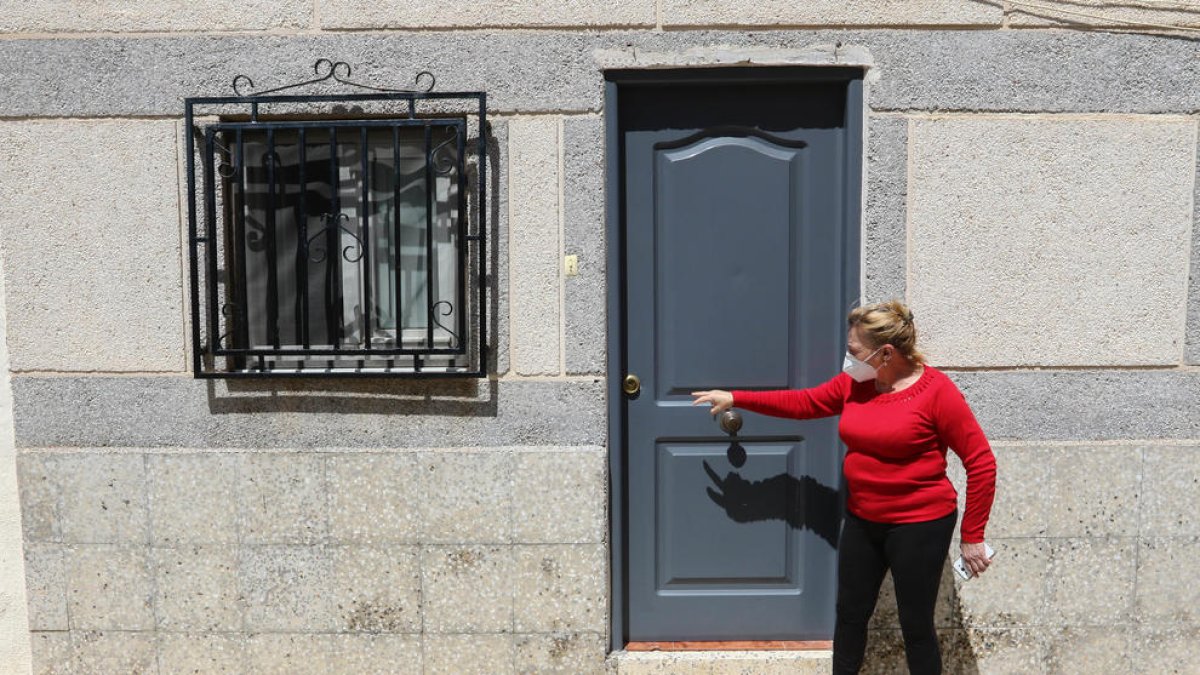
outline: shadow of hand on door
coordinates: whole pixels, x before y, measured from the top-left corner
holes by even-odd
[[[767,520],[783,520],[795,529],[809,529],[835,549],[837,544],[840,504],[838,491],[822,484],[810,476],[796,477],[785,473],[757,481],[748,481],[735,471],[731,471],[723,479],[705,460],[703,467],[715,486],[706,488],[709,497],[736,522],[753,522]]]

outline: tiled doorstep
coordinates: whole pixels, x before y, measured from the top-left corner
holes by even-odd
[[[681,674],[732,675],[751,673],[758,675],[800,675],[829,673],[832,663],[832,650],[797,650],[793,651],[682,651],[636,652],[618,651],[610,655],[609,660],[617,675],[640,675],[677,673]]]

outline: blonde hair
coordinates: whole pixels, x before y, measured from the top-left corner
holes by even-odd
[[[860,306],[851,311],[848,317],[848,324],[851,328],[858,326],[864,339],[875,349],[888,343],[914,364],[926,363],[925,356],[916,348],[917,335],[912,312],[906,305],[898,300],[894,300]]]

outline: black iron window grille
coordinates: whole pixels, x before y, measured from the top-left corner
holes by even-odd
[[[193,364],[196,377],[335,376],[481,377],[486,374],[486,100],[484,92],[435,93],[430,73],[417,76],[418,89],[386,89],[350,81],[350,66],[322,59],[315,64],[316,79],[255,93],[242,93],[254,83],[242,74],[233,80],[234,97],[186,98]],[[301,95],[279,93],[303,86],[351,85],[369,93]]]

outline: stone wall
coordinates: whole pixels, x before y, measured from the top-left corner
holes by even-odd
[[[1199,475],[1195,460],[1200,449],[1196,443],[1118,442],[1040,444],[1001,442],[995,448],[998,466],[998,496],[987,534],[999,557],[985,577],[964,583],[946,578],[938,616],[947,651],[984,672],[1190,672],[1195,654],[1197,623],[1195,577],[1184,562],[1197,551],[1200,520],[1195,516]],[[876,612],[883,644],[896,645],[896,618]],[[961,493],[965,480],[959,471],[952,471]],[[903,657],[893,649],[891,666]]]
[[[601,294],[568,300],[558,270],[564,241],[585,237],[595,246],[601,217],[597,201],[571,204],[572,230],[567,236],[558,176],[560,171],[598,184],[597,158],[566,154],[564,137],[600,139],[597,115],[498,117],[492,122],[499,152],[496,231],[502,283],[498,375],[478,382],[211,383],[190,379],[180,192],[181,122],[169,119],[61,119],[0,121],[5,156],[0,183],[22,187],[0,207],[6,280],[20,291],[8,303],[16,385],[25,420],[15,474],[21,489],[25,574],[16,560],[36,672],[381,672],[584,672],[604,666],[608,642],[607,464],[603,383],[603,318],[583,318],[580,330],[563,324],[563,307],[598,306],[604,289],[589,248],[579,279]]]
[[[884,137],[873,140],[872,164],[886,171],[867,185],[897,181],[874,198],[905,222],[891,224],[892,255],[905,262],[880,274],[880,289],[906,289],[931,360],[952,371],[996,447],[998,494],[987,536],[999,554],[987,576],[963,584],[946,571],[937,619],[944,653],[963,672],[1189,672],[1200,633],[1193,574],[1180,565],[1200,542],[1200,521],[1193,516],[1200,454],[1193,407],[1185,401],[1195,376],[1188,315],[1195,312],[1195,281],[1188,274],[1198,254],[1193,242],[1196,122],[1191,116],[1108,114],[887,114]],[[874,620],[872,673],[903,670],[903,649],[888,583]],[[962,498],[966,488],[961,466],[952,459],[949,468]]]
[[[908,195],[909,257],[908,294],[921,321],[925,347],[935,362],[951,367],[1000,368],[1028,367],[1183,366],[1183,355],[1194,176],[1196,120],[1174,116],[965,115],[909,118],[910,165]]]
[[[464,672],[470,666],[484,672],[494,668],[584,670],[604,660],[606,641],[605,455],[600,447],[528,447],[359,451],[78,449],[22,453],[18,466],[23,495],[30,620],[35,663],[109,672],[234,672],[247,663],[251,672]]]
[[[0,469],[19,481],[29,628],[35,672],[164,672],[250,668],[254,672],[593,672],[606,668],[609,623],[603,201],[603,68],[738,64],[851,64],[868,69],[863,295],[911,300],[930,355],[958,381],[997,448],[1001,488],[989,535],[1001,555],[987,577],[964,584],[946,576],[937,620],[957,672],[1164,672],[1191,667],[1200,638],[1194,566],[1200,424],[1200,229],[1194,226],[1200,74],[1193,40],[1062,29],[1064,15],[985,2],[730,3],[672,0],[588,4],[561,2],[379,4],[345,0],[273,3],[0,2],[0,78],[16,95],[0,97],[0,243],[8,323],[15,458]],[[487,90],[497,153],[494,181],[497,308],[493,378],[471,383],[213,383],[191,379],[181,189],[182,97],[227,94],[232,75],[246,72],[263,88],[300,79],[322,57],[349,61],[362,81],[403,87],[419,69],[437,73],[439,90]],[[675,661],[610,659],[624,671],[798,668],[763,656],[689,655]],[[891,596],[884,594],[874,625],[875,669],[889,673],[901,657]],[[1197,13],[1153,7],[1116,9],[1091,1],[1071,6],[1120,19],[1193,24]],[[3,611],[17,645],[24,643],[21,611]],[[561,275],[563,254],[579,255],[579,276]],[[13,540],[0,557],[17,570],[22,548]]]

